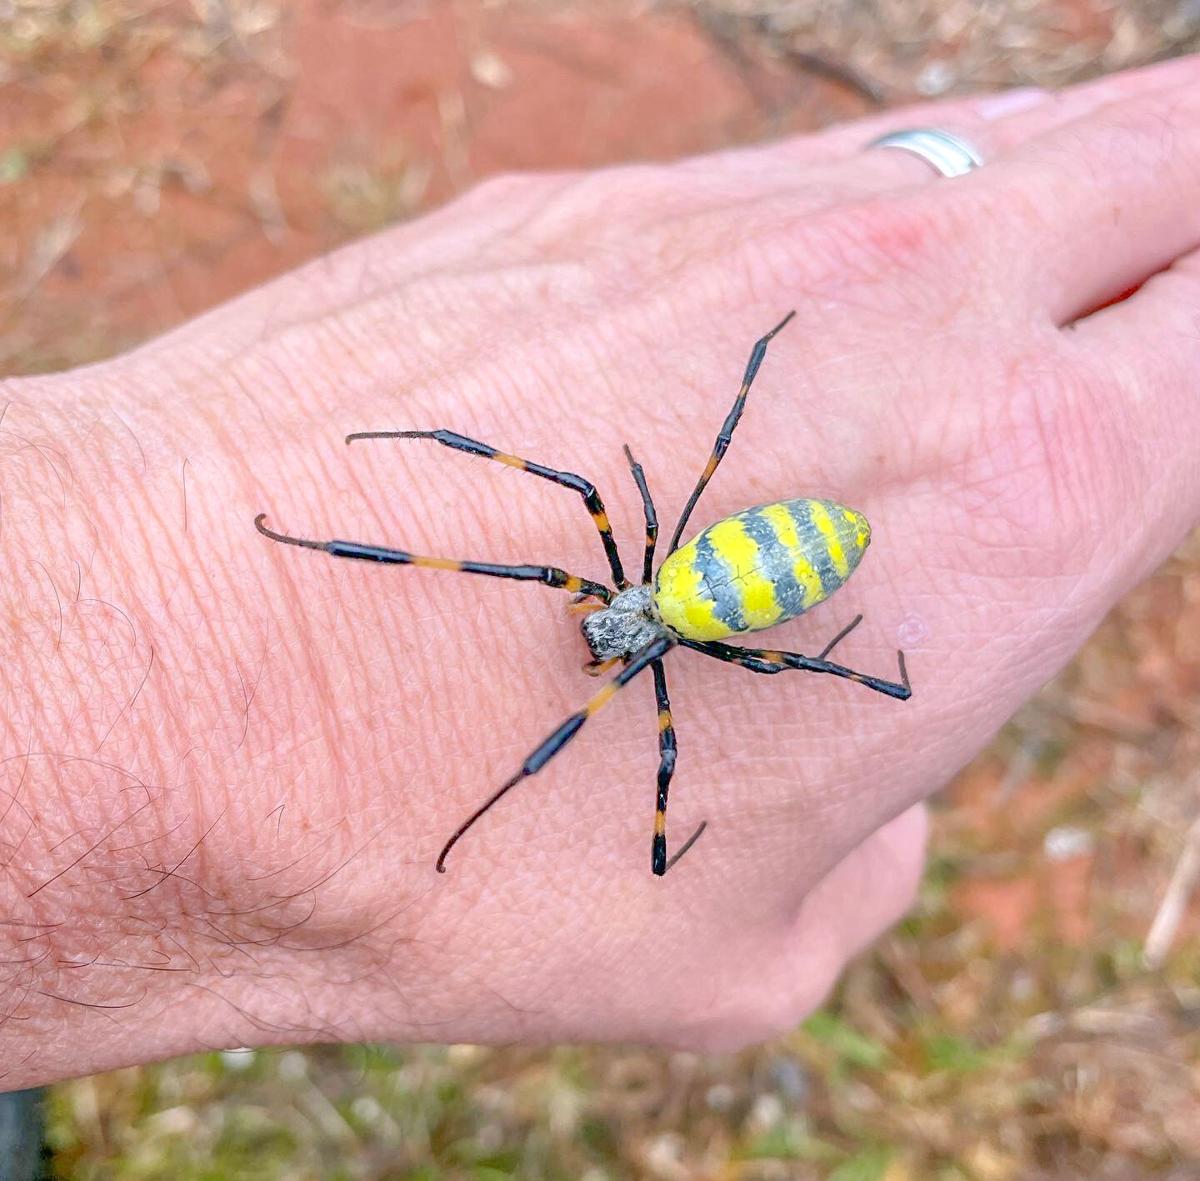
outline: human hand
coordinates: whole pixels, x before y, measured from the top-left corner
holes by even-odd
[[[12,382],[3,426],[8,602],[3,904],[18,957],[0,1029],[6,1087],[205,1046],[319,1039],[470,1040],[640,1039],[690,1045],[735,1045],[791,1024],[820,1000],[847,959],[906,909],[921,867],[924,800],[1075,652],[1113,601],[1166,555],[1197,518],[1200,243],[1200,63],[1193,59],[1091,84],[1016,110],[1012,96],[899,112],[811,137],[669,165],[495,180],[438,213],[327,257],[127,356],[88,371]],[[667,659],[680,752],[669,821],[676,842],[707,818],[705,839],[662,881],[646,869],[657,754],[650,678],[635,683],[456,847],[444,878],[432,869],[443,840],[595,686],[571,675],[587,655],[562,592],[435,571],[376,568],[277,547],[253,531],[253,516],[305,538],[342,537],[440,555],[550,564],[602,578],[596,534],[571,493],[419,441],[341,444],[351,430],[447,427],[596,481],[631,571],[639,569],[640,507],[620,450],[626,440],[645,467],[667,531],[705,461],[753,340],[794,306],[798,317],[772,344],[732,447],[693,519],[693,530],[748,505],[799,495],[830,496],[867,514],[875,541],[849,586],[801,621],[761,638],[770,645],[814,653],[859,610],[867,617],[838,655],[855,668],[889,678],[905,648],[915,696],[902,704],[837,681],[791,673],[765,679],[679,651]],[[967,178],[941,181],[914,157],[859,148],[883,129],[943,125],[978,143],[989,163]],[[1126,302],[1094,310],[1170,264]]]

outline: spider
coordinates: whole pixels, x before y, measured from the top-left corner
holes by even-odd
[[[661,877],[686,853],[707,827],[704,821],[668,860],[665,811],[678,752],[663,661],[673,647],[685,647],[763,675],[798,669],[837,676],[902,701],[912,696],[903,653],[898,652],[899,682],[857,672],[826,658],[863,619],[859,614],[815,656],[722,643],[729,637],[772,627],[806,612],[842,586],[857,567],[871,538],[870,526],[862,514],[828,500],[801,498],[752,507],[720,520],[680,547],[680,540],[692,512],[728,448],[770,341],[795,315],[794,310],[753,346],[738,392],[703,471],[675,527],[665,560],[653,570],[659,524],[644,472],[626,444],[624,452],[644,507],[645,541],[641,582],[635,585],[626,577],[605,508],[593,483],[576,474],[549,468],[448,430],[364,431],[348,435],[345,442],[373,439],[430,439],[446,447],[502,463],[579,493],[597,529],[611,570],[614,589],[551,566],[498,564],[415,555],[402,550],[341,540],[317,541],[282,534],[267,527],[265,512],[254,519],[258,531],[275,542],[321,550],[333,556],[538,582],[576,594],[570,608],[583,614],[581,629],[593,659],[584,668],[595,676],[621,662],[624,667],[579,710],[568,717],[528,756],[520,768],[457,828],[440,851],[435,868],[444,873],[447,855],[468,830],[518,783],[540,771],[616,693],[646,669],[652,669],[658,714],[659,769],[651,855],[651,873]]]

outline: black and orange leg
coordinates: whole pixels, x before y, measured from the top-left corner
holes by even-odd
[[[274,531],[265,525],[266,514],[259,514],[255,519],[255,527],[265,536],[277,542],[323,551],[333,556],[385,563],[462,572],[521,581],[533,581],[579,594],[594,596],[608,603],[613,595],[607,587],[571,574],[556,567],[528,565],[506,565],[419,555],[396,549],[341,540],[319,541],[295,537]]]
[[[616,588],[625,589],[629,584],[624,574],[619,554],[605,507],[594,485],[589,481],[574,473],[554,469],[501,451],[490,445],[447,430],[411,430],[407,431],[372,431],[356,432],[346,436],[346,442],[371,439],[430,439],[451,449],[493,460],[575,491],[580,495],[600,535]]]
[[[652,580],[654,558],[659,526],[655,508],[642,467],[634,458],[627,443],[624,450],[633,478],[641,496],[645,520],[645,544],[642,583],[647,584]]]
[[[674,531],[668,551],[668,556],[678,548],[682,534],[688,520],[707,484],[719,465],[731,441],[732,436],[744,409],[750,388],[766,354],[768,343],[796,314],[794,309],[775,327],[755,343],[751,352],[737,397],[718,435],[712,452],[704,470],[683,511]]]
[[[705,829],[707,822],[703,822],[678,851],[668,861],[666,835],[666,813],[670,785],[676,765],[677,746],[663,662],[657,659],[652,666],[656,696],[660,759],[657,777],[657,791],[651,865],[652,873],[662,877],[688,851]]]
[[[849,680],[881,693],[900,700],[906,700],[912,695],[903,652],[898,653],[900,681],[894,682],[859,672],[819,657],[810,657],[799,654],[773,650],[744,648],[719,642],[700,642],[680,639],[682,645],[728,663],[735,664],[761,674],[775,674],[789,670],[796,670],[822,673]]]
[[[466,832],[504,796],[522,781],[540,771],[579,731],[588,719],[601,710],[621,688],[658,660],[676,644],[674,637],[665,635],[653,641],[630,659],[625,668],[602,687],[587,703],[584,707],[564,720],[525,760],[520,769],[459,826],[443,847],[436,862],[437,872],[445,872],[445,860],[454,846]]]

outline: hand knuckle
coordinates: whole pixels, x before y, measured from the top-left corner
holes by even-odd
[[[925,306],[940,308],[967,297],[974,270],[963,256],[963,219],[955,216],[954,206],[930,201],[923,194],[915,198],[875,198],[839,205],[817,213],[774,222],[769,231],[744,238],[745,265],[755,288],[809,289],[822,297],[851,300],[856,308],[866,307],[912,318]]]

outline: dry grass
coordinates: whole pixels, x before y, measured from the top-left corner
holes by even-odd
[[[1185,895],[1197,858],[1187,836],[1200,812],[1200,554],[1194,543],[1119,608],[1072,667],[1022,712],[938,804],[931,866],[918,912],[848,974],[835,1003],[786,1038],[726,1059],[630,1050],[330,1049],[205,1056],[63,1084],[51,1092],[51,1130],[58,1175],[74,1178],[501,1178],[806,1179],[849,1181],[1189,1178],[1200,1176],[1200,954],[1196,910],[1162,903]],[[472,178],[461,153],[448,166],[411,137],[320,144],[289,172],[289,116],[306,81],[291,50],[297,8],[248,0],[184,4],[0,0],[0,212],[13,230],[0,243],[0,370],[25,371],[95,359],[344,238],[408,213]],[[822,70],[830,97],[861,103],[1022,83],[1057,84],[1197,46],[1200,4],[1067,0],[1002,4],[946,0],[710,0],[644,10],[641,20],[698,22],[747,77],[748,103],[787,101],[755,92],[751,81],[783,68],[803,83]],[[376,29],[419,19],[432,5],[362,3],[326,5]],[[487,51],[461,75],[497,93],[522,84],[504,55]],[[469,101],[449,95],[437,110],[461,129]],[[515,5],[479,5],[493,29]]]

